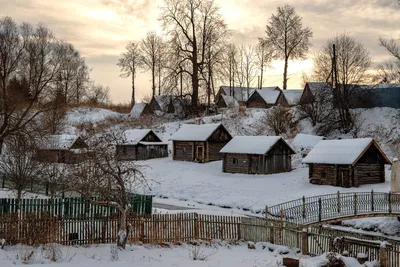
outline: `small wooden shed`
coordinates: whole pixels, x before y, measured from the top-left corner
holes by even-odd
[[[327,95],[332,96],[332,87],[326,82],[307,82],[305,85],[304,89],[300,97],[300,103],[305,104],[313,103],[318,95]]]
[[[234,97],[225,95],[221,95],[217,100],[216,103],[215,103],[218,108],[229,108],[227,109],[237,108],[239,107],[239,103]]]
[[[124,131],[124,138],[123,143],[116,146],[116,151],[118,160],[145,160],[149,159],[156,158],[168,157],[168,144],[163,142],[151,129],[132,129]]]
[[[173,102],[173,96],[167,95],[160,95],[158,96],[154,96],[151,100],[149,104],[150,107],[153,112],[155,111],[159,111],[167,113],[173,113],[175,112],[175,108]]]
[[[309,165],[309,175],[310,183],[346,187],[357,187],[364,184],[385,183],[385,164],[391,164],[391,162],[376,142],[371,138],[361,138],[359,139],[331,140],[323,140],[318,143],[302,161]]]
[[[56,163],[60,163],[73,164],[78,163],[84,160],[84,153],[83,149],[89,148],[82,138],[76,135],[61,134],[59,135],[51,135],[43,137],[37,150],[36,151],[36,159],[41,162]]]
[[[223,155],[223,172],[234,173],[257,174],[268,174],[286,172],[291,171],[291,155],[296,153],[280,136],[236,136],[220,151]]]
[[[279,103],[283,106],[288,107],[292,107],[298,105],[300,101],[301,96],[303,92],[303,90],[295,90],[291,89],[293,90],[283,90],[281,95],[279,96],[278,103]]]
[[[278,106],[276,105],[280,104],[278,100],[282,98],[280,98],[282,92],[281,90],[277,90],[270,88],[262,88],[262,89],[254,91],[254,92],[247,101],[246,104],[247,108],[269,108],[273,106]]]
[[[233,138],[222,124],[203,124],[199,125],[189,124],[185,124],[180,127],[180,129],[169,139],[173,141],[173,160],[200,162],[202,163],[211,161],[222,160],[223,156],[219,151]]]

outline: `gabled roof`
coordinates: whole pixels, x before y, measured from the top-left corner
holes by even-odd
[[[220,127],[224,127],[219,123],[215,124],[203,124],[199,125],[193,124],[185,124],[181,126],[177,132],[170,137],[170,140],[177,141],[207,141],[210,136]]]
[[[280,136],[234,136],[220,151],[220,153],[248,154],[263,155],[267,154],[279,140],[282,140],[290,149],[293,153],[295,153],[293,150]]]
[[[231,96],[226,95],[222,95],[222,98],[225,103],[228,109],[229,108],[238,107],[239,105],[238,101],[233,97]]]
[[[61,134],[59,135],[50,135],[43,137],[43,138],[40,143],[39,148],[39,149],[48,150],[68,150],[72,148],[75,143],[79,140],[83,142],[83,141],[80,137],[76,135]]]
[[[357,162],[369,147],[374,144],[378,149],[389,164],[390,164],[390,160],[387,157],[382,151],[376,142],[371,138],[361,138],[357,139],[328,140],[320,141],[303,160],[302,162],[308,164],[312,163],[321,164],[336,164],[353,165],[357,163]]]
[[[306,86],[308,86],[310,90],[314,95],[317,90],[321,90],[332,89],[332,87],[326,82],[308,82],[307,81]]]
[[[139,118],[142,114],[142,113],[146,107],[147,103],[143,103],[143,102],[141,103],[135,103],[135,104],[132,108],[131,112],[130,112],[134,118]]]
[[[274,104],[277,102],[278,98],[281,93],[281,91],[276,90],[272,90],[269,88],[261,88],[263,89],[256,90],[253,94],[254,96],[254,93],[258,93],[264,100],[267,104]]]
[[[160,106],[161,110],[162,111],[166,112],[168,110],[168,106],[171,102],[172,100],[172,96],[168,95],[157,95],[159,96],[154,96],[154,98]]]
[[[296,150],[297,151],[299,152],[304,150],[309,151],[314,148],[316,144],[323,140],[325,138],[322,136],[320,136],[305,134],[300,133],[296,135],[291,144]]]
[[[224,95],[233,97],[238,101],[247,101],[248,99],[247,91],[247,87],[234,87],[226,86],[222,86],[221,85],[220,90],[222,89]],[[253,95],[252,94],[257,88],[249,88],[249,96]]]
[[[126,145],[135,145],[139,143],[143,143],[141,141],[150,133],[152,132],[154,135],[158,137],[151,129],[130,129],[123,132],[124,139],[123,144]],[[161,140],[160,138],[157,139]]]
[[[283,90],[282,92],[289,105],[293,105],[297,104],[300,100],[301,96],[303,92],[303,90]]]

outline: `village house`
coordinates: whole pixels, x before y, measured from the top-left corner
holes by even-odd
[[[301,95],[299,103],[307,104],[312,103],[316,101],[316,97],[320,94],[327,95],[332,95],[332,87],[326,82],[307,82]]]
[[[156,158],[168,157],[168,144],[163,142],[151,129],[133,129],[127,130],[123,133],[123,143],[116,146],[116,152],[118,160],[145,160],[149,159]]]
[[[46,136],[40,141],[40,145],[36,151],[36,160],[41,162],[56,163],[60,163],[73,164],[81,162],[84,160],[84,152],[81,150],[88,148],[87,144],[86,144],[82,138],[76,135],[71,135],[63,134],[61,135],[52,135]]]
[[[173,144],[172,154],[173,160],[200,162],[207,162],[219,160],[222,160],[222,155],[219,151],[233,138],[222,124],[203,124],[199,125],[189,124],[183,124],[176,133],[171,136],[170,140],[174,141]]]
[[[385,164],[391,164],[390,160],[380,148],[376,141],[371,138],[362,138],[360,139],[330,140],[320,141],[307,155],[302,162],[309,165],[309,175],[310,183],[346,187],[357,187],[364,184],[385,183]]]
[[[220,151],[223,155],[223,172],[234,173],[257,174],[269,174],[287,172],[291,171],[291,155],[296,153],[280,136],[236,136]]]
[[[239,103],[234,97],[225,95],[221,95],[219,100],[216,102],[216,106],[219,108],[229,108],[227,109],[237,108],[239,107]]]
[[[292,90],[288,89],[290,90],[282,90],[282,94],[280,94],[278,101],[282,106],[288,107],[292,107],[298,105],[300,101],[301,96],[303,92],[303,90]]]
[[[279,105],[279,99],[282,99],[281,94],[282,96],[282,91],[266,87],[268,88],[264,88],[254,91],[246,103],[247,108],[268,108]]]
[[[151,100],[149,104],[148,104],[153,112],[158,111],[160,111],[166,113],[173,113],[175,112],[175,108],[173,102],[173,97],[169,95],[160,95],[158,96],[154,96]]]
[[[135,118],[136,119],[138,119],[144,115],[149,115],[153,114],[153,110],[151,108],[147,103],[142,102],[140,103],[135,103],[130,112],[131,116]]]

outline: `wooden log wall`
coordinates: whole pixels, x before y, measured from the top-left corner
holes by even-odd
[[[249,162],[248,155],[246,154],[231,154],[227,153],[224,155],[223,164],[223,170],[224,172],[233,173],[242,173],[246,174],[249,173]]]
[[[173,158],[174,160],[187,161],[193,161],[194,157],[193,157],[195,152],[194,149],[194,142],[174,141],[173,142],[173,148],[174,146],[173,154]]]
[[[381,169],[381,165],[384,165],[382,164],[373,164],[363,163],[359,163],[355,165],[354,176],[358,183],[358,185],[368,184],[381,183],[383,179],[382,180],[382,175],[384,178],[384,172],[382,173]]]

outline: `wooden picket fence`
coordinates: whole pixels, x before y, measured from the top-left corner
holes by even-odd
[[[321,227],[315,228],[307,228],[306,232],[299,230],[296,224],[291,224],[287,222],[267,220],[260,218],[208,215],[193,213],[180,213],[178,214],[161,214],[149,215],[129,214],[127,221],[131,226],[128,242],[137,242],[158,244],[164,242],[187,242],[193,240],[240,240],[258,242],[268,242],[280,245],[296,248],[303,252],[306,247],[307,254],[318,255],[328,252],[335,252],[342,253],[346,250],[353,258],[359,253],[366,253],[369,260],[379,260],[380,254],[380,243],[384,240],[388,242],[386,251],[390,267],[400,267],[400,241],[393,240],[388,238],[380,238]],[[0,238],[4,238],[11,244],[23,243],[32,245],[53,242],[61,243],[66,245],[79,244],[112,243],[116,242],[119,220],[117,213],[102,217],[95,216],[78,218],[66,217],[60,217],[48,212],[33,212],[24,214],[13,213],[1,214],[0,219]]]

